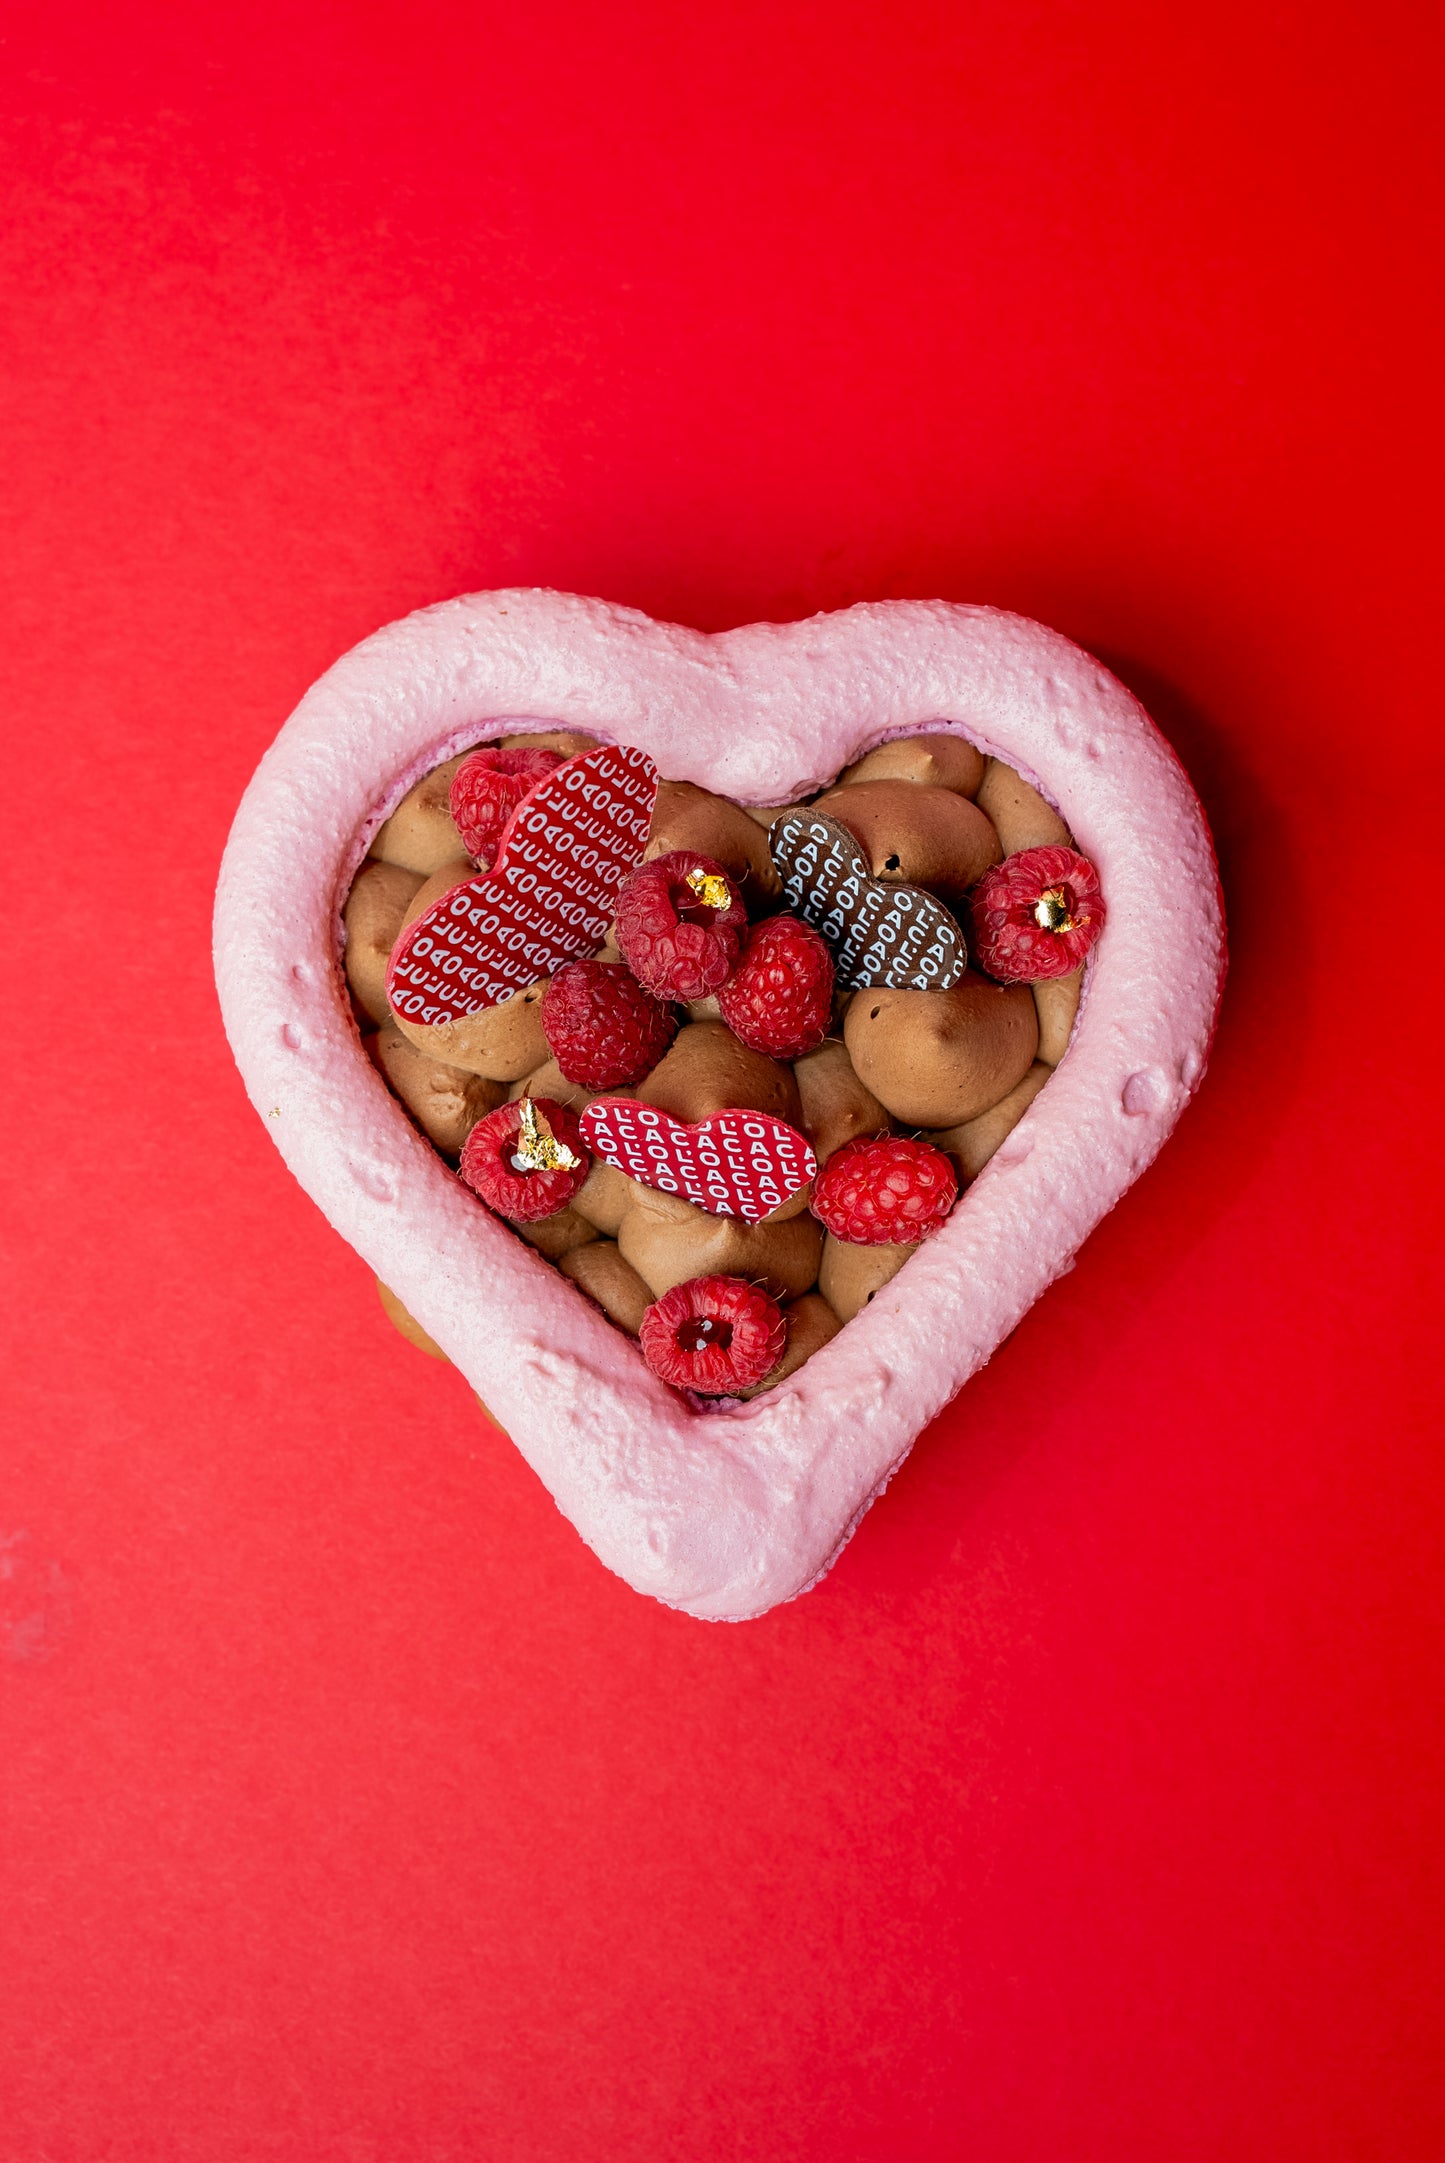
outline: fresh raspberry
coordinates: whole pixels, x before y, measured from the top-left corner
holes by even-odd
[[[979,967],[1004,983],[1032,982],[1065,976],[1080,966],[1104,927],[1106,911],[1095,866],[1072,849],[1064,846],[1042,846],[1017,852],[983,875],[971,897],[973,936]]]
[[[619,950],[638,981],[655,996],[686,1001],[703,998],[718,990],[732,972],[748,922],[744,904],[734,883],[719,864],[693,851],[676,850],[639,866],[628,878],[618,897],[615,933]]]
[[[640,1325],[639,1344],[648,1366],[665,1382],[706,1395],[731,1395],[763,1379],[783,1357],[788,1327],[776,1302],[741,1278],[708,1275],[679,1284],[648,1308]]]
[[[452,778],[449,808],[467,851],[483,870],[489,868],[504,827],[525,794],[564,761],[562,755],[550,749],[521,747],[509,750],[485,746],[468,757]]]
[[[758,924],[749,934],[737,970],[718,992],[719,1009],[726,1024],[748,1046],[777,1059],[794,1060],[816,1049],[826,1035],[831,1018],[834,970],[828,947],[818,932],[792,915],[778,915]]]
[[[678,1023],[673,1006],[652,996],[623,964],[587,960],[564,964],[553,976],[541,1006],[541,1023],[551,1052],[567,1080],[590,1089],[605,1090],[640,1080],[660,1059],[676,1034]]]
[[[908,1244],[924,1240],[940,1230],[957,1196],[957,1178],[949,1158],[931,1144],[903,1138],[859,1138],[845,1144],[831,1158],[816,1182],[810,1208],[836,1239],[857,1245]]]
[[[472,1127],[461,1153],[460,1175],[495,1212],[515,1222],[530,1223],[550,1216],[567,1207],[588,1176],[592,1161],[573,1112],[554,1100],[525,1098],[496,1107]]]

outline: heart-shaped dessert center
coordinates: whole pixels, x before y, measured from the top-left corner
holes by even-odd
[[[1095,878],[1044,801],[1004,767],[990,792],[999,805],[1030,799],[1056,846],[1014,853],[975,795],[989,797],[990,771],[976,754],[947,758],[925,737],[862,761],[816,804],[758,816],[693,786],[687,798],[693,848],[649,834],[659,770],[642,751],[603,745],[561,756],[489,746],[419,782],[411,798],[433,805],[432,851],[445,857],[390,948],[377,1063],[416,1116],[421,1076],[487,1083],[479,1117],[444,1124],[464,1182],[634,1335],[653,1370],[697,1397],[771,1387],[882,1289],[917,1247],[942,1229],[961,1191],[1026,1110],[1064,1049],[1079,996],[1079,965],[1105,920],[1052,922],[1053,898],[1070,869]],[[1004,881],[1010,908],[1034,908],[1027,947],[1016,938],[993,980],[971,968],[964,929],[936,893],[888,875],[893,864],[920,868],[949,896],[980,897]],[[781,894],[754,880],[750,922],[737,822],[765,828]],[[462,834],[483,848],[499,832],[492,869],[467,877]],[[735,1309],[755,1323],[724,1358],[726,1317]],[[680,1324],[707,1328],[707,1360],[681,1347]],[[415,826],[404,814],[387,822],[379,847]],[[680,1309],[642,1328],[665,1299]]]

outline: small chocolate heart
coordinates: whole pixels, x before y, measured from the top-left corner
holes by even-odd
[[[849,829],[824,813],[803,810],[778,819],[770,831],[770,848],[790,907],[827,940],[834,958],[837,985],[843,991],[876,986],[940,991],[952,987],[966,972],[967,955],[964,937],[954,917],[930,894],[918,888],[876,879]]]
[[[656,1191],[677,1195],[711,1214],[734,1216],[753,1224],[772,1214],[817,1175],[816,1157],[805,1137],[781,1119],[752,1110],[728,1109],[688,1126],[656,1107],[626,1099],[599,1097],[590,1103],[579,1119],[585,1141],[595,1155]]]
[[[635,748],[603,745],[557,767],[524,796],[502,832],[491,869],[443,894],[398,940],[388,969],[387,996],[392,1009],[407,1022],[434,1026],[498,1005],[578,955],[594,953],[605,937],[618,890],[646,844],[659,777],[655,762]]]

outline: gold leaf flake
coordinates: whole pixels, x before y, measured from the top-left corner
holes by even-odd
[[[730,907],[732,897],[728,882],[725,877],[695,868],[686,874],[685,882],[704,906],[721,911]]]
[[[1067,935],[1077,929],[1070,909],[1068,895],[1063,887],[1049,887],[1040,894],[1033,910],[1034,919],[1039,928],[1048,932]]]
[[[520,1122],[517,1145],[511,1160],[514,1169],[532,1171],[570,1170],[578,1167],[581,1161],[567,1145],[557,1140],[545,1115],[541,1114],[529,1096],[520,1101]]]

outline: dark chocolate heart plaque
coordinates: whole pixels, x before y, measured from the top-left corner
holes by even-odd
[[[777,819],[770,831],[770,847],[790,908],[823,936],[832,951],[838,987],[845,990],[878,987],[942,990],[953,986],[968,968],[964,936],[952,915],[931,895],[921,889],[876,878],[849,829],[828,815],[802,810]]]

